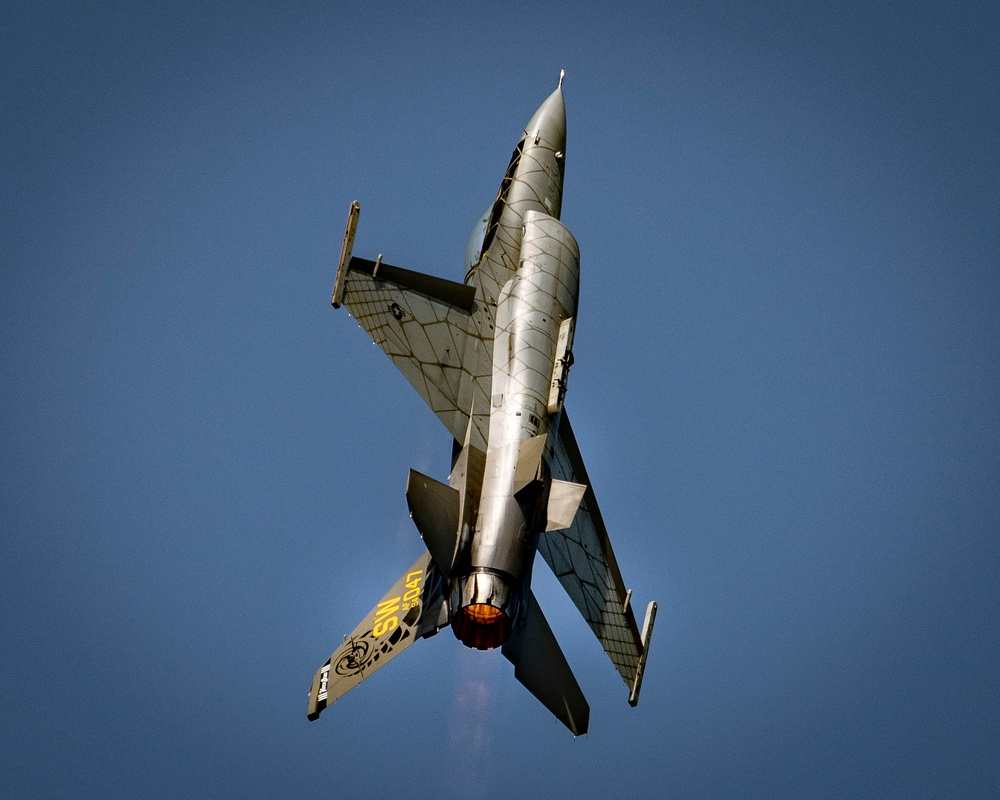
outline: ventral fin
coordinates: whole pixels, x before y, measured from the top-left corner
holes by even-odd
[[[513,492],[515,496],[526,487],[534,481],[543,479],[543,456],[546,448],[547,434],[541,434],[520,442],[514,477]]]
[[[573,523],[577,511],[588,485],[552,479],[550,489],[547,510],[547,520],[546,531],[562,530],[570,527]]]
[[[460,496],[458,490],[411,469],[407,479],[406,497],[411,516],[434,561],[446,579],[450,576],[455,554],[459,528]]]

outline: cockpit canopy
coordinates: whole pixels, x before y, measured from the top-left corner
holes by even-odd
[[[496,198],[491,207],[477,223],[473,229],[467,249],[465,262],[467,279],[472,269],[478,264],[489,249],[496,235],[502,213],[507,202],[507,198],[525,146],[525,139],[523,136],[515,147]]]
[[[485,212],[474,226],[471,233],[468,243],[464,263],[466,276],[480,262],[483,241],[489,222],[492,206],[485,211]]]

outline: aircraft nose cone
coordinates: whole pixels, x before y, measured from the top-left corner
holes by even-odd
[[[566,126],[566,116],[561,84],[538,108],[525,128],[525,134],[528,141],[538,139],[552,149],[556,151],[565,152]]]

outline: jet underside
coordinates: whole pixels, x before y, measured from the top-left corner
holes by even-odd
[[[587,732],[590,708],[530,588],[535,555],[540,552],[596,635],[630,691],[629,703],[637,704],[657,605],[651,601],[640,633],[580,452],[564,408],[579,293],[579,246],[560,218],[565,157],[565,110],[561,83],[532,116],[517,144],[495,200],[472,233],[463,284],[352,255],[360,206],[352,204],[332,298],[334,307],[344,305],[396,365],[452,435],[455,445],[447,484],[411,470],[406,489],[408,507],[427,548],[314,676],[309,701],[309,719],[415,641],[450,625],[457,638],[470,648],[499,649],[515,667],[515,677],[576,735]]]

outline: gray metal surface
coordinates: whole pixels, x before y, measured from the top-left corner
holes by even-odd
[[[352,256],[359,207],[351,205],[332,301],[344,305],[400,370],[453,436],[455,445],[448,485],[411,471],[407,487],[407,504],[428,549],[316,674],[310,696],[309,719],[415,640],[451,623],[465,645],[485,649],[499,646],[515,666],[515,677],[575,734],[586,733],[590,709],[529,586],[535,552],[540,552],[594,632],[631,692],[630,703],[637,700],[656,607],[653,603],[641,638],[607,532],[563,405],[568,386],[580,277],[580,251],[574,236],[560,220],[566,144],[565,108],[560,84],[532,116],[517,143],[493,204],[474,229],[467,252],[464,284]]]

